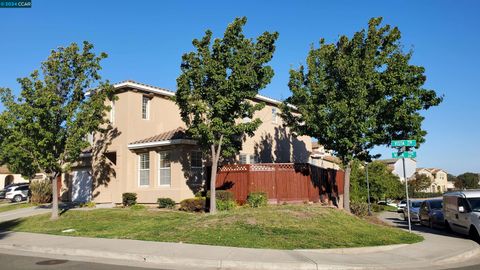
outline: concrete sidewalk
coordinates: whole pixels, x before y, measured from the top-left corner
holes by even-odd
[[[48,206],[42,206],[44,205],[40,206],[35,206],[26,208],[22,208],[9,211],[3,212],[0,213],[0,223],[2,222],[9,221],[25,217],[34,216],[34,215],[43,214],[51,211],[51,208],[48,208]]]
[[[29,233],[3,232],[0,236],[0,249],[58,256],[71,256],[96,259],[114,260],[134,262],[140,263],[145,267],[151,267],[183,269],[187,268],[228,269],[375,269],[441,269],[453,264],[464,262],[480,254],[480,249],[477,243],[465,239],[434,235],[424,235],[426,241],[416,244],[366,248],[343,249],[307,250],[279,250],[224,247],[175,243],[169,243],[129,240],[59,236]]]

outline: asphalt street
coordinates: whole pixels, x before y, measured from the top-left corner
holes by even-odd
[[[390,224],[403,229],[408,229],[408,222],[404,221],[402,215],[398,213],[390,212],[382,212],[379,217],[382,220]],[[421,225],[417,223],[412,223],[412,230],[427,233],[446,235],[454,237],[462,237],[464,236],[455,235],[447,232],[442,228],[436,228],[432,229]],[[444,268],[442,269],[459,270],[480,270],[480,258],[469,262],[464,262],[472,265],[466,266],[457,267],[449,268]]]
[[[150,268],[131,267],[127,266],[112,265],[96,263],[58,259],[43,258],[39,257],[23,256],[7,254],[0,254],[0,269],[11,270],[73,270],[114,270],[146,270]]]

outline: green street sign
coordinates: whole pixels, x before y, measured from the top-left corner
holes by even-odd
[[[406,152],[399,153],[397,152],[393,152],[392,154],[392,158],[416,158],[416,152],[414,151],[408,151]]]
[[[416,145],[416,140],[392,140],[391,142],[391,146],[394,147],[404,147],[402,146],[411,147],[415,147]]]

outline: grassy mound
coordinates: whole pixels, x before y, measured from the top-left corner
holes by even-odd
[[[239,247],[285,249],[302,249],[356,247],[420,242],[423,237],[394,228],[372,223],[337,210],[313,205],[285,205],[253,209],[249,208],[241,208],[215,215],[186,213],[177,211],[169,211],[118,209],[101,209],[89,211],[69,211],[64,214],[56,221],[49,221],[49,215],[36,216],[10,223],[0,224],[0,228],[16,231],[76,236],[129,239],[169,242],[177,242]],[[76,229],[73,233],[61,233],[66,229]]]

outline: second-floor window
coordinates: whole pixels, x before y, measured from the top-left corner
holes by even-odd
[[[272,123],[276,124],[277,122],[277,108],[272,108]]]
[[[142,99],[142,119],[149,119],[149,106],[150,100],[147,96],[143,96]]]
[[[147,152],[148,153],[143,153],[139,154],[139,186],[149,186],[150,165],[149,153]]]
[[[110,121],[113,126],[115,123],[115,102],[116,101],[112,100],[110,106],[111,106],[110,115]]]

